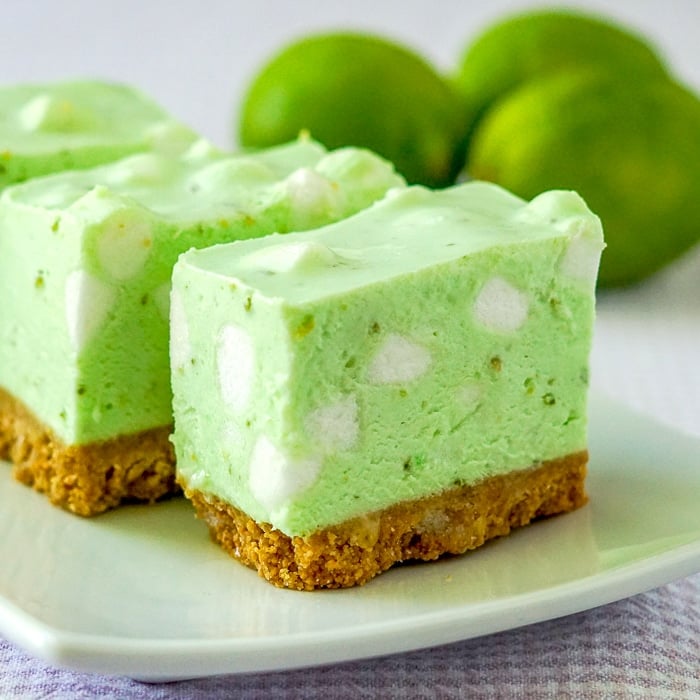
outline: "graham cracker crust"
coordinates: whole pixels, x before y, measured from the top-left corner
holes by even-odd
[[[587,501],[584,485],[588,456],[586,450],[562,458],[545,462],[529,468],[485,479],[474,485],[458,487],[427,498],[397,504],[383,510],[314,533],[307,537],[290,537],[266,523],[258,523],[241,511],[215,497],[185,487],[185,495],[193,502],[198,516],[208,524],[212,538],[234,557],[276,586],[300,590],[349,587],[363,584],[397,563],[409,560],[433,560],[445,554],[461,554],[538,518],[567,512],[583,506]]]
[[[170,425],[106,441],[79,445],[65,445],[18,400],[0,388],[0,458],[13,462],[13,475],[19,481],[47,495],[52,503],[80,516],[93,516],[116,506],[125,501],[140,501],[153,502],[166,495],[179,492],[174,473],[175,456],[169,437],[171,430]]]

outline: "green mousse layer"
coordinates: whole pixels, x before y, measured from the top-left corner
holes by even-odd
[[[119,159],[132,153],[149,150],[181,151],[196,139],[193,132],[167,115],[158,105],[137,91],[127,86],[93,81],[81,81],[40,85],[0,86],[0,190],[9,184],[64,170],[89,168]]]
[[[349,149],[328,153],[317,143],[302,141],[246,157],[223,157],[201,142],[180,158],[150,153],[137,155],[97,169],[61,173],[7,188],[0,198],[0,297],[4,301],[0,321],[0,385],[24,403],[67,444],[82,444],[172,423],[168,349],[170,274],[178,255],[189,248],[321,225],[352,214],[382,196],[387,189],[404,183],[389,164],[365,150]]]
[[[437,192],[415,187],[397,191],[357,216],[318,230],[236,243],[184,254],[173,269],[171,350],[178,474],[191,488],[216,496],[291,536],[302,536],[368,512],[586,449],[588,361],[594,315],[594,287],[603,240],[600,222],[574,192],[546,192],[528,204],[491,184],[472,183]]]

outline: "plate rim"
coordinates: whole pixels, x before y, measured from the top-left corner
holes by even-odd
[[[700,543],[698,539],[629,563],[574,580],[485,602],[460,604],[447,610],[426,612],[389,621],[362,624],[337,630],[291,633],[287,635],[250,638],[228,637],[203,639],[181,638],[172,639],[123,637],[70,631],[49,625],[0,596],[0,626],[7,640],[18,645],[26,652],[50,664],[81,672],[126,676],[139,680],[153,682],[228,674],[287,670],[360,660],[458,642],[575,614],[626,598],[700,572]],[[281,663],[277,653],[290,650],[290,644],[294,652]],[[154,660],[167,661],[162,670],[152,669]],[[516,623],[503,619],[509,613],[519,613]],[[360,640],[365,650],[361,654],[351,644]],[[184,660],[188,661],[189,671],[175,670]],[[20,634],[8,634],[14,619]],[[397,636],[409,630],[421,639]],[[476,623],[471,630],[461,626],[468,623]]]

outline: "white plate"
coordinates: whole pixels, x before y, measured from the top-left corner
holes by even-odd
[[[286,669],[404,651],[465,639],[568,614],[625,597],[700,570],[700,440],[676,432],[599,398],[591,406],[590,504],[575,513],[535,524],[466,555],[433,563],[398,567],[359,589],[302,593],[276,589],[232,560],[209,541],[204,524],[194,520],[187,502],[174,501],[151,507],[128,507],[91,520],[79,519],[49,506],[43,497],[13,482],[7,472],[0,481],[0,633],[46,662],[71,668],[156,681],[227,673]]]

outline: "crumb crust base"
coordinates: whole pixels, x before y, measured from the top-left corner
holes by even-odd
[[[153,502],[163,497],[180,491],[175,479],[175,454],[169,439],[172,426],[164,426],[108,440],[80,445],[65,445],[17,399],[0,388],[0,458],[11,462],[14,477],[19,481],[45,494],[53,504],[81,516],[93,516],[126,502]]]
[[[343,588],[361,585],[398,563],[411,560],[433,560],[447,554],[461,554],[537,519],[576,510],[588,501],[584,485],[589,454],[585,450],[523,469],[487,478],[473,485],[456,487],[426,498],[395,504],[385,509],[320,530],[306,537],[289,536],[265,523],[259,523],[237,508],[215,497],[182,485],[198,516],[207,523],[212,539],[237,560],[254,569],[264,578],[278,587],[309,591],[324,588]]]

